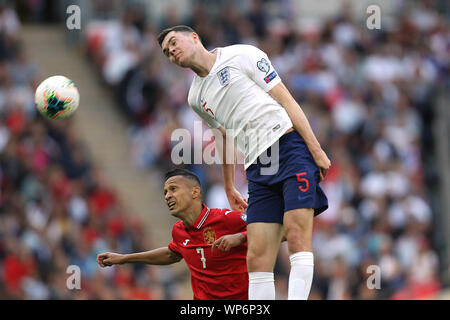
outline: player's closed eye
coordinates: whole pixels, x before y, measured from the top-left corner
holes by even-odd
[[[176,41],[174,40],[172,40],[171,45],[172,48],[176,46]]]

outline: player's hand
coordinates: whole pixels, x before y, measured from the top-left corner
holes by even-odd
[[[315,162],[318,167],[319,168],[321,181],[324,180],[331,166],[331,162],[323,150],[319,150],[321,151],[316,154],[312,154]]]
[[[231,208],[234,211],[238,211],[243,212],[248,207],[248,203],[247,199],[243,198],[242,196],[237,189],[233,187],[232,189],[226,190],[226,194]]]
[[[106,252],[106,253],[99,254],[97,257],[97,260],[98,264],[102,267],[111,266],[115,264],[122,264],[124,255],[115,253]]]
[[[216,247],[220,250],[226,252],[227,252],[232,248],[238,246],[243,243],[245,239],[244,235],[240,233],[235,233],[237,234],[227,235],[223,236],[218,239],[212,244],[211,251],[213,252]]]

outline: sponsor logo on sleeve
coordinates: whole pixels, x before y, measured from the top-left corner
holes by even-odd
[[[267,83],[271,82],[276,76],[277,78],[277,74],[276,71],[273,71],[273,72],[269,74],[269,75],[264,78],[264,81]]]

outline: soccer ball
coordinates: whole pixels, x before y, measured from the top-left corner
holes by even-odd
[[[35,101],[38,111],[43,115],[51,119],[63,119],[69,117],[77,110],[79,103],[79,93],[77,88],[73,82],[66,77],[59,75],[55,76],[51,76],[40,83],[35,92]]]

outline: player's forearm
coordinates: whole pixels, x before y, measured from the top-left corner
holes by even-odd
[[[231,247],[236,247],[246,242],[247,238],[247,233],[245,230],[244,232],[238,233],[231,235],[230,234]]]
[[[235,174],[235,165],[233,164],[224,164],[226,163],[222,164],[222,170],[224,182],[224,187],[226,191],[235,187],[235,182],[234,178]]]
[[[247,240],[247,231],[244,231],[240,233],[239,232],[241,244],[246,242]]]
[[[269,92],[274,99],[284,107],[293,124],[295,130],[301,135],[308,147],[308,148],[313,155],[320,153],[322,149],[311,127],[307,118],[299,104],[297,103],[283,83],[281,83],[276,86]]]
[[[322,149],[319,142],[314,134],[312,129],[303,111],[296,101],[286,104],[285,108],[293,124],[295,130],[301,135],[304,140],[310,151],[313,155],[320,152]]]
[[[165,265],[172,264],[179,261],[181,259],[175,255],[167,246],[160,248],[144,252],[128,254],[125,254],[123,258],[123,263],[140,263],[156,265]]]
[[[222,170],[225,190],[229,189],[234,188],[235,184],[235,170],[236,154],[236,150],[233,142],[229,136],[227,136],[226,131],[221,127],[221,137],[219,138],[216,137],[216,149],[218,152],[221,162],[222,166]]]

